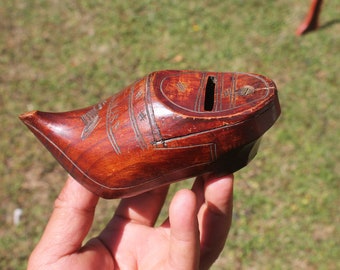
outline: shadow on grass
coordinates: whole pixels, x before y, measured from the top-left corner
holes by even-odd
[[[332,20],[327,22],[319,27],[320,30],[324,30],[333,26],[333,25],[340,24],[340,19],[334,19]]]

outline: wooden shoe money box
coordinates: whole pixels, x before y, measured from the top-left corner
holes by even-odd
[[[279,116],[280,112],[277,90],[274,82],[265,76],[250,73],[232,72],[206,72],[165,70],[152,73],[135,82],[118,93],[93,106],[68,112],[56,113],[35,111],[22,114],[20,118],[57,160],[74,178],[91,191],[104,198],[119,198],[132,196],[176,181],[210,172],[223,173],[232,173],[245,166],[256,155],[261,136],[272,126]]]

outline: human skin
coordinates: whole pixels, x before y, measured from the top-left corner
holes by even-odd
[[[91,269],[129,270],[134,269],[168,269],[185,270],[208,269],[215,261],[224,247],[231,224],[232,216],[233,186],[233,175],[217,176],[212,174],[199,177],[195,181],[191,190],[187,189],[179,190],[174,196],[169,207],[169,217],[159,226],[154,226],[167,195],[168,187],[159,188],[131,198],[122,199],[112,218],[100,234],[82,245],[92,225],[95,210],[99,197],[90,192],[69,176],[64,187],[54,204],[54,209],[40,241],[30,256],[27,270],[62,269],[84,270]]]

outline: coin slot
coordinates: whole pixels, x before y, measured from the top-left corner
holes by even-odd
[[[204,110],[207,111],[212,111],[214,106],[215,88],[216,82],[216,78],[212,76],[209,76],[207,82],[205,92]]]

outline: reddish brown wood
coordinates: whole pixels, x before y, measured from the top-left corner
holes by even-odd
[[[180,71],[160,71],[149,74],[101,103],[83,109],[61,113],[52,113],[35,111],[22,114],[20,118],[69,173],[89,190],[105,198],[115,198],[132,196],[182,179],[199,175],[209,172],[231,173],[243,167],[255,156],[261,136],[273,125],[281,112],[276,87],[273,81],[261,75],[235,72],[231,73]]]
[[[309,32],[315,30],[319,27],[319,15],[321,10],[322,2],[324,1],[320,0],[312,0],[309,11],[301,25],[298,28],[296,32],[296,35],[300,36]]]

